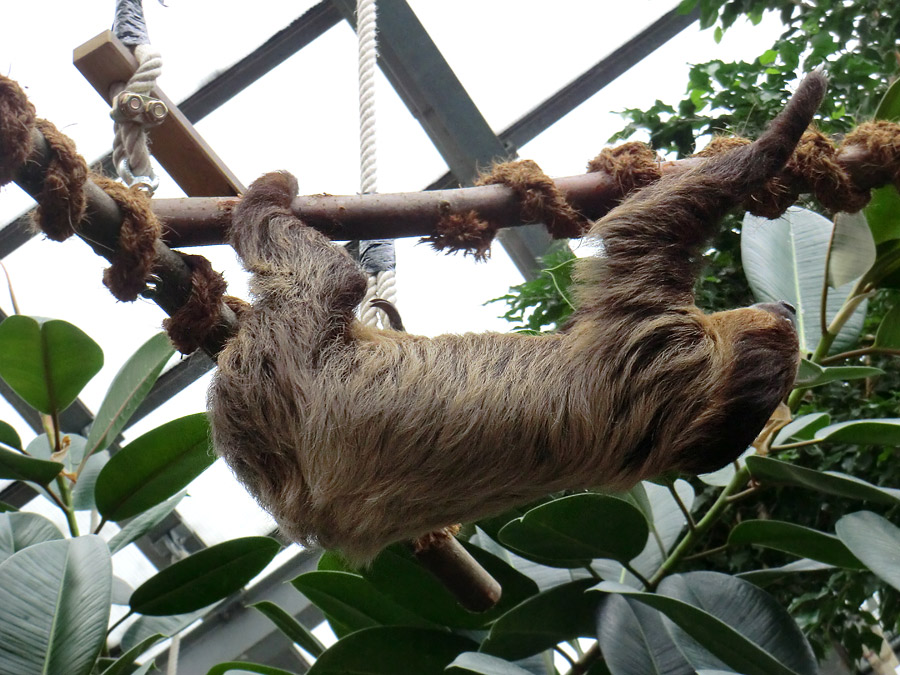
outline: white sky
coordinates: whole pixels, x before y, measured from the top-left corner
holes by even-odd
[[[499,132],[672,7],[676,0],[633,0],[627,3],[598,0],[453,0],[409,0],[416,13],[493,129]],[[302,193],[354,193],[358,186],[357,60],[355,34],[343,22],[196,125],[203,136],[245,185],[267,170],[286,169],[298,175]],[[113,134],[107,106],[72,65],[72,49],[111,26],[113,1],[34,0],[7,4],[0,27],[0,71],[23,84],[37,111],[73,138],[89,162],[110,150]],[[717,58],[752,60],[770,46],[781,29],[778,21],[769,16],[759,27],[739,24],[727,32],[721,45],[714,44],[712,32],[689,28],[522,149],[519,156],[536,160],[550,176],[581,174],[586,163],[624,123],[613,111],[651,105],[656,98],[675,104],[684,92],[689,64]],[[95,411],[117,369],[160,325],[164,313],[148,301],[117,303],[100,283],[105,262],[74,238],[60,245],[37,237],[5,260],[23,313],[70,320],[91,335],[103,348],[107,364],[84,390],[83,401]],[[316,3],[275,0],[168,0],[168,8],[145,0],[150,37],[166,62],[159,87],[178,102]],[[500,305],[482,306],[522,279],[498,244],[489,263],[477,265],[469,258],[443,256],[409,239],[397,242],[398,306],[408,329],[421,334],[508,329]],[[447,169],[423,131],[380,74],[377,81],[378,133],[378,185],[381,192],[419,191]],[[178,511],[208,544],[269,530],[273,525],[234,481],[227,469],[218,463],[192,484]],[[128,431],[128,439],[171,419],[204,409],[206,377]],[[226,277],[232,294],[246,296],[246,279],[229,247],[208,247],[201,250]],[[115,557],[116,572],[135,585],[153,571],[131,546]],[[0,190],[0,225],[8,222],[32,203],[15,185]],[[34,435],[9,406],[0,400],[0,418],[17,428],[26,444]],[[181,191],[164,175],[158,197],[181,197]],[[31,506],[65,526],[47,502]],[[4,285],[0,280],[0,309],[13,312]]]

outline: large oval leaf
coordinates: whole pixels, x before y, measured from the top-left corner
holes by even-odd
[[[789,575],[800,573],[816,572],[835,569],[831,565],[807,559],[801,559],[779,567],[774,567],[748,571],[735,575],[758,586],[763,586]]]
[[[57,527],[48,519],[36,513],[22,512],[0,513],[0,563],[19,551],[39,543],[55,540],[62,539],[63,535]]]
[[[853,476],[836,472],[822,472],[798,466],[772,458],[755,456],[748,459],[747,465],[755,479],[766,484],[781,484],[805,487],[828,494],[855,499],[860,499],[885,504],[895,504],[900,501],[900,490],[876,486]]]
[[[0,479],[7,479],[33,482],[41,485],[45,485],[55,478],[64,467],[62,463],[37,459],[4,449],[0,447]]]
[[[130,521],[108,541],[111,554],[114,554],[149,531],[163,520],[174,510],[186,493],[182,492],[174,497],[142,513]]]
[[[780,430],[773,441],[773,446],[777,446],[792,441],[808,440],[816,437],[816,432],[830,423],[831,419],[829,414],[824,412],[819,412],[801,416],[794,419]]]
[[[900,238],[900,195],[894,185],[888,185],[872,191],[872,198],[864,211],[868,223],[872,231],[875,242],[880,245],[886,242]],[[894,287],[891,283],[888,287]]]
[[[46,414],[65,409],[74,401],[84,386],[103,366],[103,353],[99,346],[76,326],[61,320],[49,320],[41,322],[31,317],[17,315],[8,317],[0,325],[0,375],[15,392],[31,406]]]
[[[798,557],[816,560],[833,566],[851,569],[860,569],[864,567],[860,562],[837,537],[809,528],[792,523],[772,520],[747,520],[738,524],[731,532],[728,539],[730,545],[752,544],[781,551]]]
[[[683,657],[665,628],[659,612],[631,598],[619,595],[611,595],[603,604],[599,613],[597,623],[598,638],[603,656],[612,675],[694,675],[695,671]]]
[[[271,601],[261,601],[249,606],[263,614],[287,637],[314,657],[318,657],[325,651],[325,647],[311,632],[286,611]]]
[[[741,252],[744,269],[754,295],[759,302],[788,301],[797,308],[797,323],[801,353],[813,352],[821,337],[820,318],[821,298],[824,281],[826,256],[832,232],[832,223],[820,215],[805,209],[791,207],[779,219],[771,220],[747,214],[744,218],[741,239]],[[843,351],[855,344],[862,329],[866,306],[864,301],[841,330],[832,347],[832,351]],[[829,320],[838,312],[851,289],[851,283],[829,292],[826,315]]]
[[[182,615],[168,616],[140,616],[127,628],[121,639],[121,649],[128,650],[134,648],[143,641],[158,633],[168,637],[173,636],[185,629],[204,615],[203,610]]]
[[[510,660],[522,659],[552,647],[561,642],[579,637],[593,636],[596,612],[601,598],[596,594],[584,592],[597,582],[593,579],[582,579],[547,590],[525,601],[502,616],[492,625],[489,635],[482,643],[481,651]]]
[[[401,606],[379,591],[368,581],[359,575],[348,572],[319,570],[300,575],[291,581],[292,585],[324,612],[340,634],[375,626],[384,625],[429,626],[433,625],[415,613]]]
[[[437,578],[422,566],[405,547],[398,545],[391,546],[376,557],[372,563],[357,571],[351,569],[335,553],[327,552],[320,558],[319,569],[329,569],[355,572],[371,583],[377,590],[408,610],[432,622],[450,627],[476,629],[484,627],[499,616],[526,598],[536,594],[539,590],[533,581],[503,560],[479,547],[463,541],[463,545],[475,559],[502,587],[502,594],[498,603],[488,611],[476,613],[466,610]]]
[[[521,556],[542,564],[558,567],[585,567],[595,558],[606,558],[626,562],[639,555],[644,548],[649,532],[647,521],[639,509],[632,504],[616,497],[594,493],[582,493],[557,499],[532,509],[521,518],[512,521],[502,528],[498,534],[500,542]]]
[[[900,418],[887,418],[883,419],[855,420],[844,422],[836,423],[823,428],[817,434],[818,438],[832,442],[839,442],[868,445],[900,446]]]
[[[183,614],[197,610],[224,598],[240,589],[267,566],[280,548],[278,542],[268,537],[245,537],[224,542],[200,551],[174,564],[158,573],[139,586],[131,596],[130,607],[132,611],[147,615],[164,615]]]
[[[165,333],[159,333],[151,338],[132,355],[115,376],[91,426],[87,441],[86,457],[110,445],[125,426],[137,408],[147,395],[162,369],[175,351],[172,347]]]
[[[814,362],[805,359],[801,359],[794,385],[798,388],[809,388],[821,386],[837,381],[844,381],[874,377],[885,374],[883,370],[874,367],[860,366],[844,366],[824,367]]]
[[[447,667],[446,672],[451,673],[477,673],[481,675],[532,675],[531,671],[526,670],[503,659],[486,654],[475,652],[466,652],[461,654]]]
[[[49,673],[65,673],[69,675],[89,675],[104,643],[109,618],[112,571],[110,557],[105,543],[99,537],[90,535],[69,540],[50,541],[32,546],[13,555],[0,565],[0,664],[0,672],[22,675],[45,675]]]
[[[863,212],[851,213],[840,212],[835,216],[833,237],[831,245],[831,257],[829,262],[828,277],[829,287],[838,288],[859,278],[871,268],[876,258],[876,244]]]
[[[608,582],[601,583],[595,590],[623,593],[662,612],[674,625],[667,623],[667,628],[684,656],[694,668],[723,669],[723,664],[744,675],[817,675],[818,667],[812,651],[802,633],[785,610],[768,594],[752,584],[730,576],[711,572],[693,572],[667,577],[660,585],[657,594],[639,592]]]
[[[199,413],[174,420],[148,432],[129,444],[110,459],[98,476],[95,491],[97,508],[106,520],[116,521],[132,517],[176,494],[215,461],[209,442],[209,424],[205,413]]]
[[[319,658],[309,671],[309,675],[393,675],[403,673],[422,675],[442,675],[447,665],[461,652],[474,651],[477,646],[471,639],[441,630],[409,627],[374,627],[356,632],[338,641]]]
[[[243,673],[256,673],[259,675],[295,675],[294,673],[280,668],[255,663],[240,661],[235,661],[218,664],[207,672],[207,675],[225,675],[230,672]]]
[[[842,517],[836,524],[837,536],[872,572],[900,591],[900,529],[879,515],[866,511],[861,511]]]
[[[4,445],[18,450],[22,450],[22,443],[18,434],[14,428],[6,422],[0,421],[0,445]]]
[[[874,342],[874,347],[889,349],[900,349],[900,305],[895,305],[886,315],[882,320],[877,330]]]

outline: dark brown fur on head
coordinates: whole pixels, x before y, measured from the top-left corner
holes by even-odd
[[[429,338],[363,327],[353,316],[365,290],[365,276],[351,259],[289,213],[297,184],[286,174],[271,174],[256,181],[235,211],[231,240],[253,276],[254,307],[243,314],[240,331],[220,356],[209,405],[216,449],[291,538],[338,549],[353,561],[367,561],[389,543],[415,537],[453,523],[473,521],[558,490],[603,485],[617,490],[670,470],[704,472],[723,466],[744,451],[792,385],[798,361],[796,334],[788,318],[759,307],[705,315],[694,306],[693,292],[699,256],[722,215],[783,166],[824,94],[825,78],[810,74],[786,108],[757,142],[710,160],[698,168],[642,189],[593,226],[590,234],[603,240],[604,255],[578,261],[576,291],[579,308],[568,331],[557,335],[471,334]]]

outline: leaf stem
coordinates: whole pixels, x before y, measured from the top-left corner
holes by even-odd
[[[645,588],[649,588],[650,581],[640,573],[628,562],[621,563],[625,569],[634,576],[638,579]]]
[[[134,613],[134,611],[129,609],[129,611],[118,620],[109,628],[107,632],[108,637],[112,632],[114,630],[120,625]]]
[[[72,507],[72,491],[65,479],[61,474],[56,477],[56,482],[60,492],[61,501],[61,505],[65,514],[70,532],[73,537],[80,536],[79,528],[76,521],[74,509]]]
[[[663,562],[650,579],[647,589],[652,591],[664,577],[668,575],[683,559],[686,555],[696,544],[700,538],[718,519],[728,504],[728,498],[746,485],[750,477],[749,471],[745,466],[737,471],[730,482],[719,495],[714,503],[693,530],[689,530],[685,537],[681,540],[669,556]]]
[[[574,669],[576,665],[576,661],[568,654],[562,649],[558,646],[554,646],[554,651],[565,659],[570,665],[570,669]]]
[[[844,360],[864,356],[879,354],[896,356],[900,356],[900,349],[883,348],[872,346],[870,347],[862,348],[841,353],[825,357],[820,361],[820,365],[827,365]]]
[[[584,655],[584,656],[574,663],[568,675],[582,675],[586,674],[593,664],[600,659],[601,653],[599,643],[595,642]]]
[[[679,508],[682,512],[686,519],[689,530],[694,530],[696,527],[696,523],[690,511],[686,506],[675,488],[674,483],[667,481],[666,486]]]
[[[771,452],[778,452],[786,450],[804,447],[816,444],[822,441],[824,439],[816,438],[773,446],[770,449]]]

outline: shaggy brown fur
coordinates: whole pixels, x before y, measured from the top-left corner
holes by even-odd
[[[579,261],[577,280],[578,310],[569,329],[557,335],[471,334],[427,338],[362,326],[353,316],[366,288],[365,275],[349,257],[291,214],[290,203],[298,188],[293,177],[280,172],[259,178],[236,209],[230,238],[253,278],[254,306],[243,315],[239,333],[222,353],[209,399],[215,446],[252,493],[292,539],[338,549],[352,561],[365,562],[391,542],[407,540],[455,522],[469,522],[561,489],[603,485],[617,490],[670,470],[710,472],[741,454],[791,387],[798,362],[796,334],[785,309],[777,306],[746,308],[706,316],[694,306],[692,293],[700,253],[724,213],[783,166],[823,96],[825,79],[816,73],[806,79],[787,108],[757,142],[706,162],[701,168],[646,187],[593,226],[591,236],[602,238],[605,255]]]

